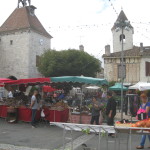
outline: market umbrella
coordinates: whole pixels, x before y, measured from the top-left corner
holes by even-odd
[[[138,89],[139,91],[150,90],[150,83],[144,82],[138,82],[138,83],[134,85],[129,87],[129,89]]]
[[[50,82],[50,78],[30,78],[26,79],[22,79],[16,80],[12,80],[4,82],[7,86],[7,84],[10,85],[21,85],[21,84],[25,85],[29,84],[30,85],[45,84],[45,83],[49,84]]]
[[[95,86],[89,86],[85,88],[90,89],[96,90],[100,88],[101,87]]]
[[[51,82],[54,83],[52,82],[57,83],[66,83],[64,82],[70,83],[68,82],[79,83],[87,84],[98,85],[108,85],[108,84],[107,80],[98,78],[87,77],[83,76],[63,76],[61,77],[51,77]],[[82,104],[83,97],[81,95],[81,102],[80,107]],[[80,124],[81,122],[81,112],[80,114]],[[82,92],[82,89],[81,90]]]
[[[43,86],[43,92],[53,92],[59,90],[54,88],[53,88],[50,86]]]
[[[63,76],[61,77],[51,77],[51,82],[56,82],[54,83],[63,82],[74,82],[75,84],[75,82],[88,84],[99,85],[108,85],[108,84],[107,80],[98,78],[87,77],[83,76]]]
[[[117,91],[121,90],[122,86],[121,83],[115,83],[115,85],[108,88],[110,89],[108,90]],[[123,86],[123,91],[127,91],[129,89],[127,87]]]
[[[5,82],[9,81],[13,81],[11,79],[5,78],[0,78],[0,87],[3,87]]]

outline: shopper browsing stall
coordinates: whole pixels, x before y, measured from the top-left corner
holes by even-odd
[[[36,119],[36,113],[38,108],[38,104],[37,99],[38,91],[35,90],[33,96],[31,98],[31,106],[30,106],[32,110],[32,117],[31,124],[33,128],[35,128],[36,122],[35,117]]]
[[[137,113],[137,116],[139,120],[142,120],[150,117],[150,102],[148,102],[148,99],[146,94],[142,94],[141,93],[140,98],[142,102],[142,103]],[[142,135],[141,141],[139,146],[135,147],[138,149],[144,149],[144,145],[146,140],[146,135]],[[148,135],[149,140],[150,142],[150,135]]]
[[[99,121],[100,111],[100,105],[95,96],[94,98],[93,96],[92,101],[92,114],[91,123],[92,125],[95,121],[96,125],[99,125]]]

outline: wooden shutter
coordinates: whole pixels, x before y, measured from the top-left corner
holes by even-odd
[[[146,76],[150,76],[150,62],[145,62],[145,70]]]
[[[38,55],[36,55],[36,66],[37,68],[40,63],[40,56]]]

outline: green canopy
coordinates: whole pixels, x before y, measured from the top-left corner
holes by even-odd
[[[120,83],[115,83],[115,85],[108,88],[110,89],[108,90],[117,91],[121,90],[122,86],[122,84]],[[128,90],[128,88],[124,86],[123,85],[123,89],[124,91]]]
[[[89,84],[100,85],[108,85],[108,84],[107,80],[98,78],[87,77],[81,76],[64,76],[60,77],[53,77],[49,78],[51,79],[51,82],[56,82],[54,83],[63,82],[73,82],[76,83],[74,82],[83,83]]]

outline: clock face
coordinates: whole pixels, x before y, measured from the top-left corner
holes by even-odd
[[[43,39],[40,39],[40,45],[43,45]]]

